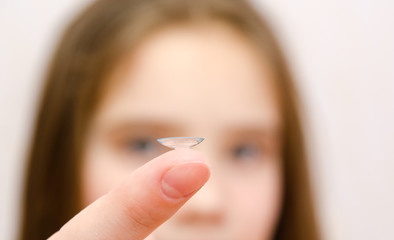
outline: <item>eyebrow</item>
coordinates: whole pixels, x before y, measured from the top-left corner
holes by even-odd
[[[267,137],[276,139],[280,139],[282,135],[282,131],[280,129],[272,127],[271,128],[263,127],[255,127],[251,126],[253,127],[244,127],[234,128],[234,130],[228,132],[232,135],[245,136],[265,137]]]
[[[105,133],[110,135],[121,134],[126,132],[130,132],[132,130],[136,132],[143,133],[149,133],[153,132],[159,136],[166,136],[166,134],[180,132],[181,129],[173,123],[160,121],[142,121],[128,120],[123,121],[113,122],[112,123],[105,125]]]
[[[162,119],[156,121],[151,119],[147,120],[141,119],[136,120],[134,119],[126,119],[119,121],[113,121],[102,126],[103,132],[106,135],[112,135],[110,136],[125,134],[132,132],[139,134],[154,134],[158,137],[167,137],[182,136],[184,133],[184,129],[178,122],[178,124],[173,121],[166,121]],[[274,126],[270,127],[263,124],[250,124],[249,126],[234,124],[227,127],[221,135],[225,138],[232,137],[240,137],[263,138],[280,142],[282,138],[282,131],[280,127]]]

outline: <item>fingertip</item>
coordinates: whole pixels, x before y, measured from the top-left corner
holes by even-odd
[[[204,164],[208,166],[209,168],[209,162],[207,157],[201,152],[193,149],[187,148],[178,148],[180,149],[175,149],[163,154],[163,157],[168,157],[172,159],[177,163],[182,163],[199,162]]]
[[[209,179],[210,173],[209,169],[207,165],[201,162],[190,162],[177,165],[173,167],[165,173],[161,181],[161,190],[164,196],[168,199],[172,201],[181,201],[186,199],[190,197],[200,189],[207,181]]]

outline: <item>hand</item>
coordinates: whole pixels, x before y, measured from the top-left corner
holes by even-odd
[[[51,236],[50,240],[67,239],[82,239],[86,240],[117,239],[124,239],[143,240],[155,229],[169,218],[195,193],[203,186],[208,179],[210,174],[206,157],[197,151],[189,149],[181,149],[168,152],[152,160],[133,172],[118,186],[94,202],[79,213],[62,227],[58,232]]]

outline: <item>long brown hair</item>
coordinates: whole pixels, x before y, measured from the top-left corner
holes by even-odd
[[[105,81],[110,72],[126,52],[130,51],[151,32],[159,28],[174,24],[202,21],[220,21],[228,24],[252,41],[271,63],[276,74],[277,86],[280,97],[284,122],[283,146],[284,166],[284,198],[281,216],[277,228],[275,239],[320,239],[311,192],[303,139],[298,113],[297,98],[291,77],[277,42],[266,22],[246,1],[240,0],[100,0],[95,2],[82,12],[67,28],[55,53],[48,71],[37,118],[28,159],[27,176],[23,210],[21,239],[43,239],[49,237],[81,209],[80,192],[80,163],[86,129],[105,89]]]

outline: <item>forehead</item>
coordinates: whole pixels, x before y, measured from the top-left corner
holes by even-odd
[[[278,103],[274,83],[274,78],[269,64],[244,37],[225,25],[215,25],[171,27],[158,31],[145,40],[135,51],[126,58],[114,72],[110,79],[112,86],[109,90],[102,108],[106,118],[131,118],[135,120],[155,120],[171,122],[181,127],[185,125],[202,125],[214,127],[226,123],[242,125],[262,124],[273,128],[278,126],[280,122]]]

